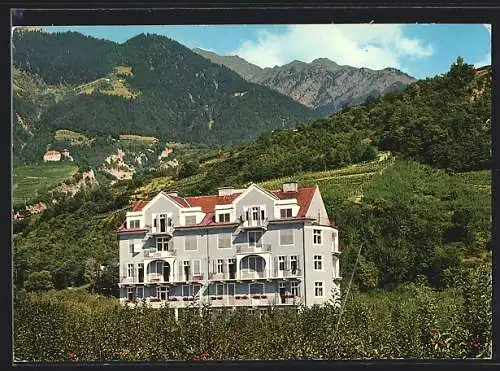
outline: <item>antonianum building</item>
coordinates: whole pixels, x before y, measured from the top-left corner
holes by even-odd
[[[213,307],[247,307],[312,305],[325,303],[339,295],[339,267],[338,230],[328,216],[318,187],[298,188],[296,183],[286,183],[281,190],[269,191],[254,184],[245,189],[221,188],[216,195],[182,197],[175,192],[161,192],[149,201],[138,201],[126,216],[126,220],[118,230],[120,262],[120,300],[141,299],[158,305],[166,302],[172,308],[186,308],[205,303]]]

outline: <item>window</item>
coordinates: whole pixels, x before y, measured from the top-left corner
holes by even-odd
[[[285,269],[286,257],[284,256],[279,256],[278,259],[278,267],[279,271],[284,271]]]
[[[224,272],[223,267],[223,261],[224,263],[223,259],[217,259],[217,273],[222,273]]]
[[[243,258],[241,261],[241,268],[244,269],[252,270],[262,272],[264,269],[265,262],[263,258],[259,256],[250,256]]]
[[[315,282],[315,297],[323,297],[323,282]]]
[[[193,291],[192,295],[195,296],[198,294],[201,288],[201,285],[197,284],[196,284],[194,285],[193,286]]]
[[[314,270],[320,271],[323,270],[323,257],[320,255],[314,255],[314,260],[313,258],[314,264]]]
[[[188,251],[193,250],[197,250],[197,237],[196,235],[194,236],[185,236],[185,250]]]
[[[228,223],[230,220],[230,213],[223,213],[218,215],[218,222],[221,223]]]
[[[321,230],[317,229],[314,229],[313,232],[313,243],[317,245],[321,245],[322,243],[322,235]]]
[[[134,252],[134,240],[129,240],[128,243],[128,252],[131,254],[135,253]]]
[[[136,219],[138,220],[130,220],[129,223],[129,228],[132,229],[136,229],[140,228],[140,220]]]
[[[140,286],[139,286],[137,287],[136,288],[136,297],[141,299],[144,298],[144,287]]]
[[[252,295],[263,295],[264,293],[264,285],[260,283],[253,283],[249,284],[249,294]]]
[[[285,229],[281,230],[280,231],[280,245],[293,245],[294,242],[293,237],[293,230]]]
[[[221,284],[216,284],[216,295],[218,296],[222,296],[223,294],[223,285]]]
[[[288,209],[281,209],[280,212],[280,217],[283,218],[291,218],[292,216],[292,209],[290,208],[286,208]]]
[[[128,289],[127,287],[127,299],[129,300],[133,300],[135,297],[135,291],[133,287],[129,287]]]
[[[184,277],[187,282],[189,280],[190,272],[190,262],[188,261],[184,261],[183,263],[184,273]]]
[[[235,295],[235,284],[233,283],[229,283],[231,284],[225,284],[225,291],[226,295],[233,296]]]
[[[139,282],[143,282],[144,280],[144,263],[138,263],[137,266],[138,276],[138,280]]]
[[[171,218],[167,218],[167,215],[165,214],[159,214],[158,217],[153,220],[153,226],[157,228],[159,223],[159,232],[167,232],[167,226],[171,226],[172,225]]]
[[[290,257],[290,269],[292,274],[296,274],[298,269],[298,257],[295,255],[291,256]]]
[[[192,216],[186,216],[185,219],[185,224],[188,225],[193,225],[197,224],[196,221],[196,216],[194,215]]]
[[[260,231],[248,231],[248,242],[250,246],[262,246],[261,237],[262,239],[262,232]]]
[[[261,208],[257,207],[252,207],[252,220],[254,220],[254,221],[259,219],[259,209]]]
[[[292,281],[291,284],[291,294],[295,296],[299,296],[299,283],[294,281]]]
[[[231,234],[219,234],[218,237],[218,248],[231,248],[231,241],[232,237]]]
[[[168,298],[169,292],[168,287],[163,286],[159,286],[158,288],[157,286],[157,298],[161,300],[167,300]]]
[[[168,238],[166,237],[158,237],[156,241],[156,247],[158,251],[167,251],[168,249]]]
[[[236,259],[234,258],[228,258],[228,267],[229,279],[235,279],[236,271]]]
[[[127,266],[127,277],[133,277],[134,275],[134,265],[133,263],[129,263]]]
[[[201,273],[200,268],[201,270],[201,264],[200,260],[193,260],[193,275],[200,275]]]
[[[182,285],[182,296],[193,296],[193,286],[189,285]]]

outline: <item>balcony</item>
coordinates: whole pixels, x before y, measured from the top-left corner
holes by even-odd
[[[135,281],[135,277],[132,277],[122,276],[120,280],[120,283],[123,284],[133,284]]]
[[[176,254],[176,250],[175,249],[161,250],[160,251],[156,249],[146,249],[144,250],[143,251],[143,255],[145,259],[154,259],[171,257],[175,255]]]
[[[165,282],[163,278],[163,275],[159,273],[149,273],[147,276],[147,282],[150,283],[161,283]],[[166,282],[168,282],[167,280]]]
[[[234,274],[227,273],[229,272],[225,272],[223,273],[210,273],[209,275],[209,279],[214,281],[231,280],[235,280],[236,278],[236,272],[232,273]]]
[[[301,269],[289,269],[287,270],[277,270],[276,273],[275,277],[278,278],[294,278],[301,277],[302,273]]]
[[[151,226],[150,234],[153,235],[164,235],[173,236],[173,235],[175,228],[172,226],[153,226],[152,228]]]
[[[273,277],[273,271],[270,269],[266,269],[261,271],[242,269],[236,275],[237,279],[240,280],[250,280],[265,279],[269,279]]]
[[[258,244],[254,245],[244,244],[238,244],[240,245],[236,245],[236,252],[239,254],[246,254],[263,253],[267,253],[271,251],[271,245],[269,244]]]
[[[239,228],[242,229],[267,229],[268,222],[268,218],[264,219],[251,220],[253,219],[244,220],[240,219],[240,224]]]
[[[302,303],[302,298],[299,296],[295,296],[289,295],[282,297],[275,293],[266,293],[262,294],[225,295],[205,297],[202,303],[208,303],[212,308],[235,307],[281,306],[295,306]],[[165,300],[161,300],[153,296],[138,300],[137,302],[142,301],[146,302],[154,308],[158,308],[166,305],[171,308],[187,308],[195,306],[198,304],[192,297],[172,296]],[[129,303],[128,300],[121,299],[122,304]]]

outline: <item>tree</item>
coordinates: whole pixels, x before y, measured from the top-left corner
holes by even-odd
[[[369,291],[374,289],[378,287],[379,281],[379,270],[377,266],[374,262],[368,261],[362,256],[360,256],[359,268],[358,274],[359,286],[361,290]]]
[[[52,276],[50,272],[46,270],[42,270],[42,271],[30,273],[27,278],[25,284],[25,289],[28,291],[33,291],[38,292],[47,291],[53,289],[54,287],[52,279]]]
[[[178,176],[180,179],[189,177],[190,176],[194,175],[198,171],[199,165],[197,162],[192,161],[188,161],[180,167],[179,171]]]

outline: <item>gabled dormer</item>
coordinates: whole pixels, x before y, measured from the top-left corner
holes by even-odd
[[[250,228],[255,227],[265,227],[269,219],[274,217],[274,203],[280,200],[272,193],[255,184],[251,184],[248,188],[237,197],[234,201],[236,217],[241,226]]]

